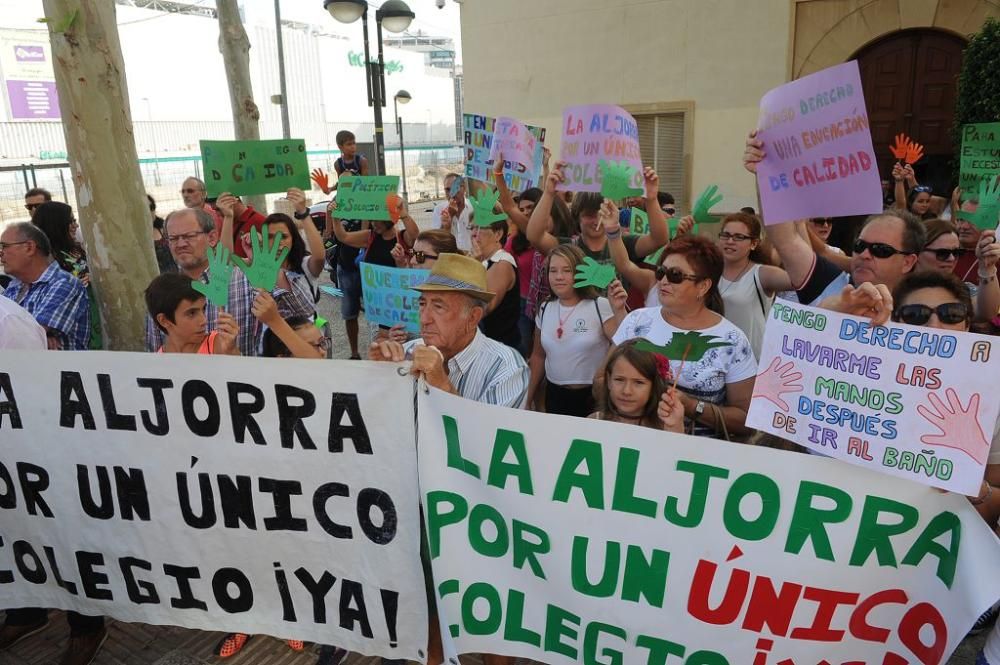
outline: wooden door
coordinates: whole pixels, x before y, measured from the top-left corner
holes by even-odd
[[[896,134],[903,132],[925,146],[925,157],[914,167],[920,183],[933,185],[936,195],[949,196],[950,174],[948,165],[954,154],[951,130],[957,91],[957,78],[960,70],[965,40],[940,30],[902,30],[865,47],[854,56],[858,60],[876,155],[883,179],[889,179],[894,159],[888,149]]]

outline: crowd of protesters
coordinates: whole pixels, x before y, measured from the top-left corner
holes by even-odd
[[[504,221],[478,226],[466,198],[473,183],[454,173],[444,179],[449,198],[434,209],[432,229],[420,230],[402,205],[400,222],[341,219],[333,202],[323,229],[314,224],[301,189],[286,192],[295,214],[264,214],[227,193],[209,202],[204,183],[192,176],[181,184],[185,207],[160,218],[150,197],[149,208],[160,275],[148,285],[146,347],[151,352],[309,358],[329,358],[330,339],[317,324],[318,281],[326,269],[343,293],[341,311],[352,358],[409,363],[410,371],[434,387],[490,405],[606,420],[744,443],[758,441],[746,424],[768,314],[776,297],[872,319],[992,335],[1000,322],[999,244],[993,230],[981,231],[956,213],[976,211],[977,201],[955,191],[943,210],[934,210],[930,188],[920,185],[911,166],[898,164],[893,169],[895,201],[863,222],[856,238],[839,248],[828,244],[835,220],[820,218],[767,226],[753,208],[722,215],[712,236],[681,215],[653,168],[643,169],[644,194],[628,204],[646,210],[649,228],[634,234],[616,203],[593,193],[565,194],[562,163],[549,164],[547,152],[541,186],[516,194],[495,174]],[[0,236],[0,261],[8,279],[0,304],[0,348],[81,350],[102,348],[100,322],[74,210],[38,188],[24,196],[33,221],[8,225]],[[428,280],[418,287],[420,336],[413,340],[401,327],[373,329],[367,341],[357,327],[362,305],[360,269],[365,264],[430,269]],[[219,245],[252,262],[256,235],[267,226],[262,246],[287,248],[273,291],[254,288],[240,271],[234,271],[224,309],[208,301],[196,284],[212,280],[212,249]],[[72,638],[66,664],[88,664],[106,636],[103,619],[68,613]],[[636,341],[665,345],[675,333],[693,331],[726,341],[691,362],[669,360]],[[994,440],[980,492],[968,499],[992,527],[1000,514],[1000,445]],[[8,610],[0,638],[0,651],[45,626],[45,609]],[[343,154],[336,164],[336,175],[369,173],[350,132],[336,137]],[[605,288],[578,284],[578,271],[593,263],[613,266],[617,277]],[[742,163],[752,174],[768,149],[752,132],[747,139]],[[237,654],[251,636],[231,633],[219,645],[218,656]],[[1000,665],[1000,633],[993,634],[980,662]],[[319,652],[323,665],[342,662],[347,652],[331,645]],[[337,191],[320,172],[314,181],[328,195]],[[508,657],[485,655],[487,665],[514,662]],[[441,662],[440,644],[430,644],[430,662]],[[671,238],[669,220],[679,217]]]

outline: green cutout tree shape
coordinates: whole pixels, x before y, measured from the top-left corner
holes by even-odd
[[[720,203],[723,199],[722,194],[717,194],[718,190],[718,185],[710,185],[699,196],[692,209],[692,215],[696,222],[701,223],[710,224],[715,221],[715,217],[710,213],[711,208]]]
[[[696,331],[688,331],[683,333],[675,332],[666,345],[656,345],[645,339],[635,344],[636,348],[642,350],[662,355],[670,360],[698,362],[703,359],[706,353],[713,348],[732,346],[730,342],[721,340],[717,337],[703,334]]]
[[[597,163],[602,179],[601,195],[606,198],[617,201],[634,196],[642,196],[645,192],[640,188],[634,188],[629,186],[636,171],[628,162],[608,162],[602,159]]]
[[[506,220],[507,214],[494,212],[499,198],[499,191],[487,188],[481,190],[469,199],[474,213],[473,221],[477,226],[484,227],[488,226],[496,222]]]
[[[207,300],[217,307],[224,308],[228,305],[229,288],[232,277],[233,267],[230,261],[231,253],[220,242],[214,248],[210,248],[208,252],[208,260],[209,266],[208,273],[209,283],[205,283],[200,280],[192,280],[192,287],[207,298]]]
[[[993,230],[997,228],[1000,211],[1000,178],[993,178],[992,184],[987,180],[980,181],[978,198],[979,203],[975,212],[958,211],[958,217],[971,223],[981,230]]]
[[[263,229],[263,237],[255,227],[251,229],[252,263],[248,265],[241,257],[233,256],[233,260],[243,273],[254,288],[272,291],[276,285],[278,273],[289,252],[289,247],[281,248],[280,243],[282,236],[281,232],[276,233],[273,243],[266,247],[266,240],[268,232],[268,225],[264,224]]]
[[[613,264],[601,264],[590,257],[584,257],[584,263],[577,266],[575,277],[574,288],[579,288],[589,286],[594,286],[602,290],[607,289],[608,285],[616,278],[615,268]]]

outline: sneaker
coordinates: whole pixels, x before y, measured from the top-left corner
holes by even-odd
[[[304,650],[305,646],[304,642],[300,640],[290,640],[286,640],[287,646],[292,650],[296,652],[301,652]]]
[[[108,632],[106,627],[95,633],[71,635],[67,649],[61,661],[61,665],[90,665],[96,657],[108,637]]]
[[[341,665],[346,659],[349,652],[342,648],[328,645],[321,646],[316,665]]]
[[[225,635],[216,647],[214,653],[220,658],[228,658],[236,654],[244,648],[251,638],[249,634],[235,633],[231,633]]]
[[[4,650],[13,646],[19,642],[43,630],[47,627],[49,622],[47,618],[39,624],[24,626],[16,626],[4,625],[0,630],[0,650]]]

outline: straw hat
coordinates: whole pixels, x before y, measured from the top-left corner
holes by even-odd
[[[437,260],[431,270],[427,280],[412,289],[424,292],[459,292],[484,301],[491,301],[495,294],[487,290],[486,270],[481,262],[464,255],[453,253],[442,253]]]

